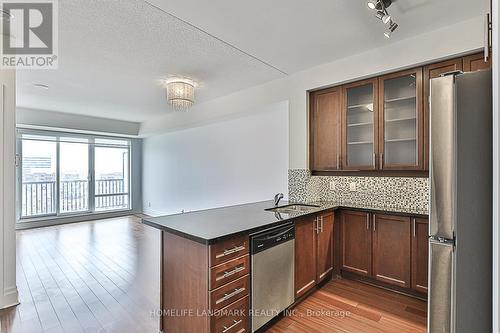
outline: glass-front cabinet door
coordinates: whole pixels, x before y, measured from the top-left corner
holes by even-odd
[[[380,98],[380,120],[379,165],[380,169],[415,170],[421,170],[423,166],[423,117],[422,92],[422,70],[418,69],[397,73],[379,78]]]
[[[357,170],[372,170],[378,168],[377,154],[378,144],[377,140],[378,136],[378,105],[377,90],[378,84],[376,79],[371,80],[367,80],[353,84],[344,86],[344,111],[343,128],[345,132],[343,136],[343,155],[342,160],[344,169]]]

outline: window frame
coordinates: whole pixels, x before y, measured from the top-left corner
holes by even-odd
[[[88,215],[95,215],[108,213],[132,211],[132,195],[131,191],[132,181],[132,139],[124,137],[86,134],[62,131],[54,131],[18,128],[16,131],[16,171],[17,175],[16,184],[16,196],[17,200],[16,209],[16,215],[17,223],[21,223],[40,220],[83,216]],[[23,178],[23,135],[32,135],[55,138],[55,140],[46,140],[56,142],[56,178],[54,198],[55,209],[55,213],[25,216],[23,216],[22,208],[23,202],[22,194]],[[95,147],[110,147],[115,145],[96,144],[96,139],[110,140],[115,141],[126,141],[127,144],[121,145],[117,144],[116,147],[124,148],[128,150],[128,157],[127,162],[128,166],[127,175],[127,192],[121,193],[117,195],[128,195],[128,208],[122,208],[96,211],[96,198],[106,196],[112,196],[116,195],[95,195]],[[88,176],[88,210],[75,212],[61,212],[60,205],[60,149],[61,137],[68,137],[76,139],[80,138],[88,140],[88,149],[89,153],[88,164],[89,175]]]

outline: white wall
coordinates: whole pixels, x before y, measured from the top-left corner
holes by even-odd
[[[288,152],[288,102],[282,102],[263,107],[243,117],[150,137],[143,141],[143,209],[146,214],[159,215],[178,213],[182,210],[189,211],[272,199],[275,193],[280,192],[287,193]]]
[[[0,183],[0,293],[0,308],[4,308],[18,303],[18,294],[16,284],[16,246],[15,223],[15,86],[16,73],[12,70],[0,70]]]
[[[290,147],[290,168],[308,168],[307,91],[316,88],[337,84],[404,68],[477,50],[482,47],[483,37],[484,17],[478,17],[454,25],[393,43],[388,43],[386,46],[293,74],[285,78],[254,87],[195,106],[189,114],[173,113],[146,122],[141,125],[141,135],[150,135],[167,131],[171,131],[207,122],[236,113],[244,113],[278,101],[288,100],[290,104],[290,135],[289,139]]]

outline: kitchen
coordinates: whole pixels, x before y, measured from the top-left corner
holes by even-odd
[[[0,244],[0,286],[0,330],[8,332],[411,332],[497,332],[497,223],[497,192],[490,189],[498,182],[497,108],[498,68],[496,3],[442,0],[385,0],[350,2],[318,0],[314,5],[297,2],[247,3],[147,0],[95,1],[91,7],[78,0],[59,1],[59,69],[38,71],[1,69],[5,149],[0,151],[4,167],[0,173],[0,209],[4,243]],[[81,57],[89,51],[78,40],[96,45],[96,57]],[[4,23],[19,17],[2,11]]]
[[[260,332],[270,328],[280,312],[292,309],[330,281],[337,279],[349,279],[413,297],[429,304],[429,331],[489,331],[491,294],[487,277],[465,273],[463,266],[476,265],[477,271],[490,272],[491,196],[489,184],[491,153],[491,113],[490,70],[483,52],[339,86],[310,92],[310,170],[289,170],[289,193],[291,203],[279,204],[284,194],[278,193],[271,201],[144,219],[143,223],[162,230],[161,252],[162,256],[162,309],[194,309],[198,312],[221,311],[209,316],[161,316],[163,330],[175,332],[191,331]],[[474,303],[484,316],[481,320],[466,314],[459,306],[466,299]],[[346,188],[353,196],[329,197],[327,193],[338,193],[337,185]],[[356,197],[357,186],[372,187],[369,197]],[[308,182],[318,182],[317,192],[308,197]],[[456,250],[456,243],[469,250],[474,260]],[[385,196],[392,184],[401,197]],[[404,176],[412,178],[371,178],[375,176]],[[467,193],[457,192],[459,188],[467,188]],[[475,290],[474,296],[462,290]],[[462,177],[472,174],[482,175],[478,177]],[[433,283],[429,294],[429,278]]]

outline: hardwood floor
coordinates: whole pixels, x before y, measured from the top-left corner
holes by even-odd
[[[330,282],[307,298],[295,307],[294,312],[283,318],[267,330],[268,333],[319,333],[336,332],[367,333],[386,332],[384,333],[426,332],[426,325],[427,303],[416,299],[353,281],[343,279]]]
[[[153,314],[159,307],[159,231],[139,223],[139,219],[135,217],[126,217],[20,231],[17,232],[17,281],[21,304],[16,307],[0,311],[0,333],[120,332],[157,333],[159,329],[159,318]],[[269,329],[269,333],[380,332],[425,332],[426,314],[425,302],[348,280],[337,280],[329,283],[297,306],[294,314],[282,319]],[[312,315],[310,311],[331,311]]]
[[[159,266],[160,234],[158,230],[142,225],[137,217],[127,217],[20,231],[17,231],[17,282],[21,304],[13,308],[0,311],[0,332],[24,332],[28,333],[47,332],[53,333],[60,332],[122,332],[158,333],[160,320],[151,313],[159,307]]]

